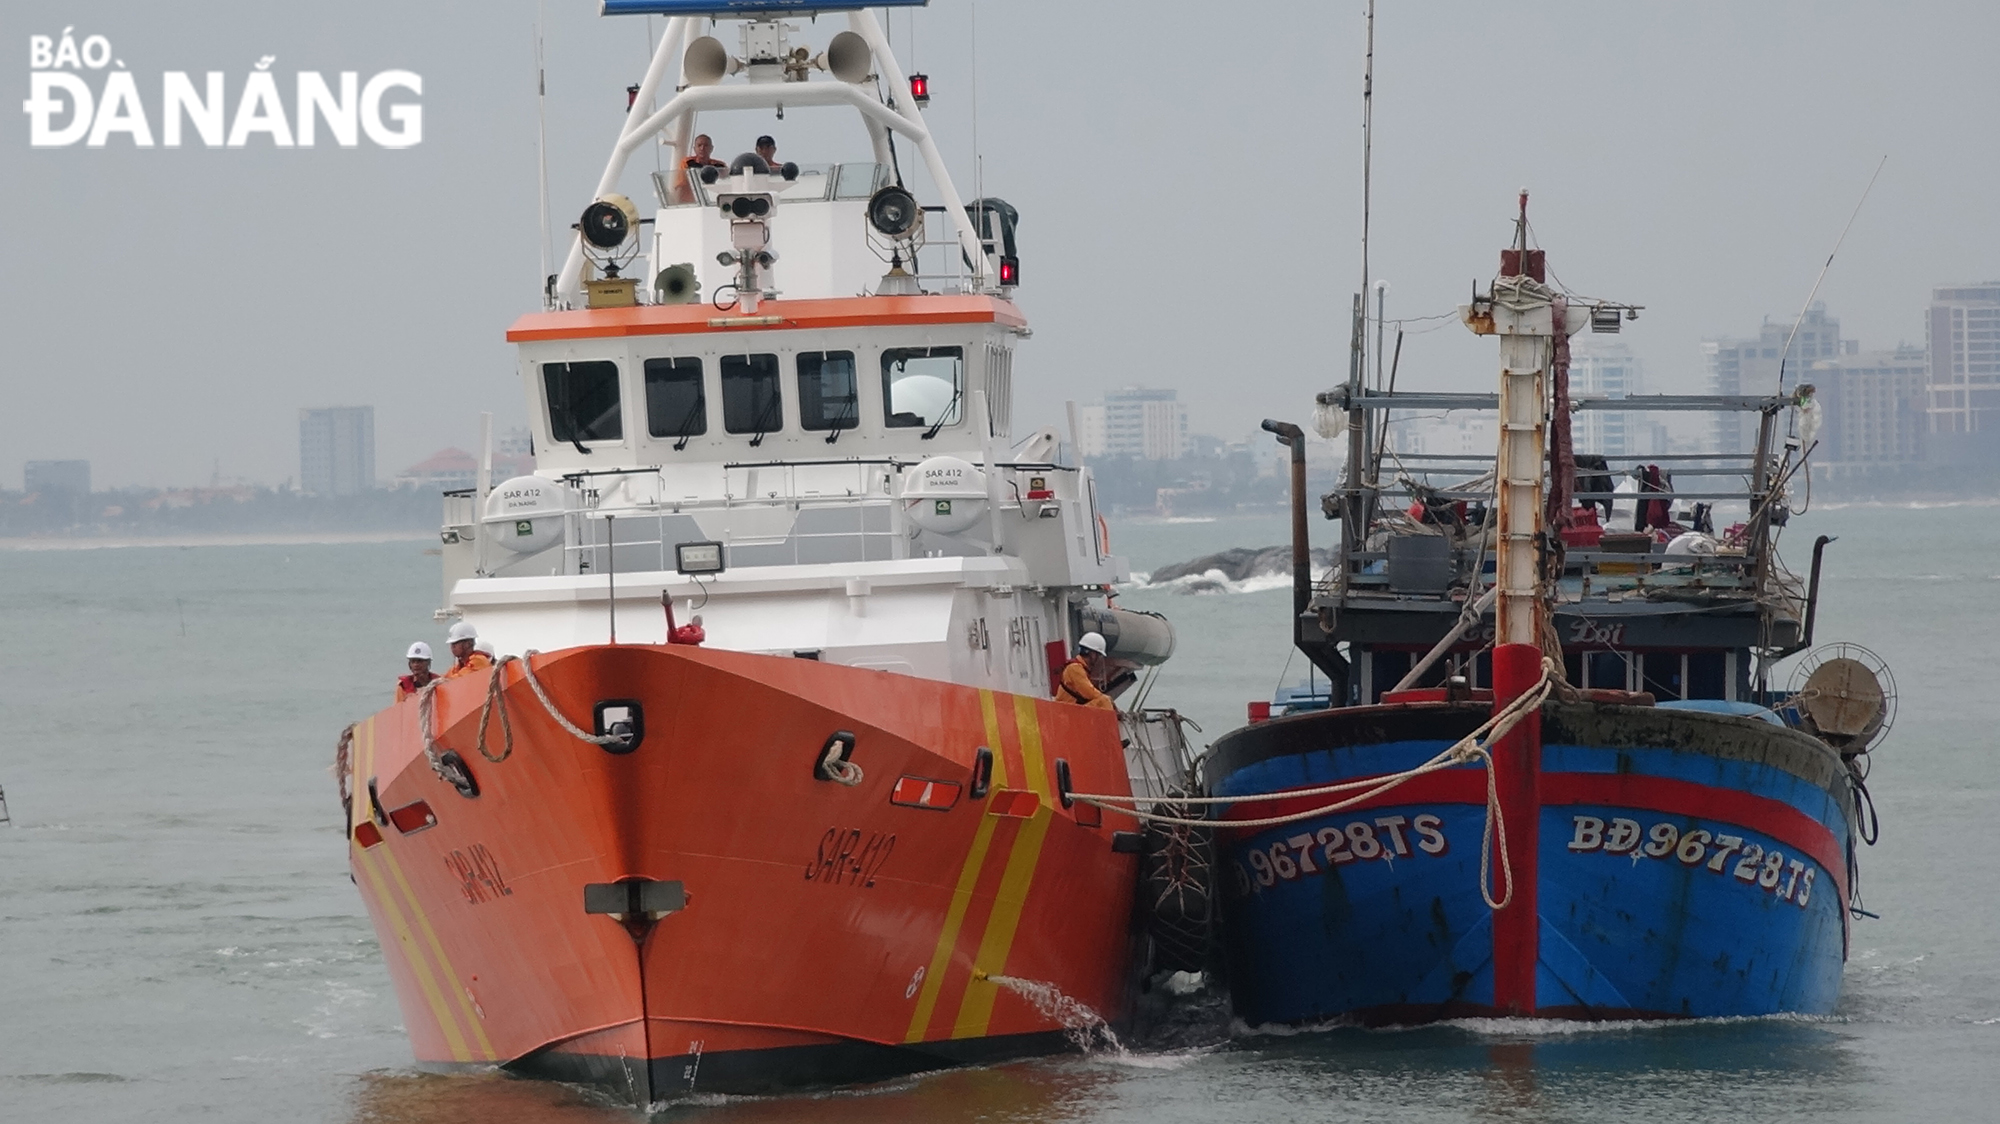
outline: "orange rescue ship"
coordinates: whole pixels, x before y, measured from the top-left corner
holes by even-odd
[[[790,43],[798,28],[752,16],[727,48],[694,16],[673,17],[545,309],[512,328],[538,449],[535,474],[446,496],[444,617],[496,644],[495,666],[436,684],[349,729],[339,761],[354,876],[377,928],[418,1060],[434,1066],[489,1066],[601,1086],[642,1105],[688,1093],[852,1083],[961,1062],[1064,1049],[1079,1033],[1077,1009],[1116,1021],[1145,958],[1132,924],[1140,838],[1134,819],[1068,799],[1070,791],[1166,797],[1188,781],[1188,757],[1171,712],[1102,711],[1051,699],[1054,677],[1085,633],[1102,635],[1113,696],[1173,650],[1165,621],[1107,604],[1124,565],[1110,554],[1089,478],[1055,428],[1012,433],[1011,357],[1028,326],[1016,303],[1015,211],[996,198],[962,203],[912,99],[877,94],[909,89],[872,14],[856,10],[819,55]],[[872,143],[872,159],[803,167],[744,155],[723,169],[684,165],[699,113],[782,104],[852,106]],[[658,135],[673,153],[651,221],[616,190],[629,152]],[[892,135],[923,165],[941,204],[926,211],[904,185]]]

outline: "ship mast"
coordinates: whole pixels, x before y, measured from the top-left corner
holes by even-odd
[[[1544,251],[1527,248],[1527,190],[1521,190],[1514,247],[1502,251],[1500,272],[1485,300],[1466,307],[1464,318],[1475,333],[1500,336],[1501,374],[1499,396],[1500,435],[1497,468],[1496,607],[1496,645],[1528,645],[1541,649],[1547,611],[1541,572],[1548,388],[1555,333],[1556,294],[1546,285]]]
[[[1500,432],[1496,472],[1496,637],[1492,660],[1493,705],[1496,714],[1541,685],[1548,609],[1543,576],[1546,427],[1557,331],[1568,335],[1569,312],[1547,283],[1544,251],[1527,247],[1527,190],[1521,190],[1513,247],[1502,251],[1500,271],[1487,293],[1461,308],[1461,318],[1474,333],[1500,337],[1501,373],[1498,408]],[[1490,766],[1506,832],[1494,841],[1503,851],[1509,876],[1502,906],[1493,917],[1493,1006],[1506,1015],[1532,1015],[1537,1007],[1539,946],[1538,861],[1541,806],[1541,730],[1539,709],[1530,712],[1494,746]]]

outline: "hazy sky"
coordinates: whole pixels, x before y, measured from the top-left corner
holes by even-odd
[[[415,148],[207,148],[135,150],[123,135],[101,148],[30,149],[27,114],[11,109],[0,132],[0,328],[13,348],[0,413],[0,486],[19,487],[23,459],[88,457],[98,485],[206,483],[212,473],[272,483],[296,475],[299,406],[372,403],[383,477],[447,444],[472,445],[482,408],[510,426],[527,416],[503,330],[539,293],[532,0],[462,4],[355,1],[333,4],[8,1],[0,15],[0,72],[17,108],[30,92],[30,35],[103,34],[135,77],[158,141],[161,71],[225,71],[232,104],[256,61],[270,54],[289,108],[296,70],[421,73],[424,141]],[[1521,185],[1556,274],[1578,292],[1648,305],[1626,336],[1658,389],[1700,389],[1702,337],[1751,333],[1765,317],[1790,322],[1878,160],[1890,159],[1820,296],[1866,348],[1921,341],[1929,285],[2000,276],[2000,149],[1993,142],[2000,103],[2000,5],[1989,3],[1383,3],[1377,29],[1374,263],[1394,317],[1444,313],[1491,274]],[[1124,4],[1047,0],[940,0],[890,22],[900,53],[934,80],[929,119],[967,197],[972,194],[974,23],[984,189],[1020,207],[1025,308],[1037,332],[1017,361],[1017,425],[1059,420],[1062,400],[1129,383],[1178,387],[1200,430],[1237,437],[1267,414],[1306,420],[1312,394],[1344,373],[1349,296],[1359,285],[1361,3]],[[647,56],[645,19],[600,19],[594,0],[546,0],[552,209],[563,229],[587,200]],[[1404,385],[1490,385],[1494,350],[1453,325],[1407,339]],[[861,156],[810,142],[798,117],[761,123],[795,160]],[[843,22],[825,19],[803,36],[817,48]]]

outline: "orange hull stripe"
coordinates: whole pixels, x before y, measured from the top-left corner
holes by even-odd
[[[875,326],[999,323],[1017,327],[1026,326],[1025,318],[1013,303],[987,296],[879,296],[763,302],[756,317],[721,315],[705,302],[692,305],[657,305],[615,309],[577,310],[528,314],[517,320],[506,333],[509,343],[756,330],[816,329]]]
[[[974,960],[974,970],[992,975],[1003,974],[1029,893],[1054,811],[1045,800],[1032,819],[1021,825],[1008,859],[987,927]],[[1034,699],[1015,695],[1015,724],[1028,784],[1039,796],[1048,796],[1039,717]],[[987,1035],[1000,986],[985,979],[976,979],[965,991],[952,1032],[954,1038],[979,1037]]]
[[[905,1037],[906,1043],[924,1040],[950,965],[954,949],[990,847],[997,819],[981,814],[962,867]],[[990,690],[980,690],[979,698],[989,749],[993,750],[993,784],[996,788],[1006,783],[1006,769],[1003,756],[999,751],[1000,733],[996,703]]]

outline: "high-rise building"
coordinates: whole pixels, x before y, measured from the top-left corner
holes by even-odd
[[[91,492],[90,469],[88,460],[38,460],[26,462],[24,468],[24,492],[40,494],[51,497],[60,495],[78,497],[88,496]]]
[[[326,496],[350,496],[373,489],[375,485],[375,457],[372,406],[305,409],[300,410],[300,487],[307,494]]]
[[[2000,464],[2000,282],[1934,287],[1927,325],[1929,361],[1927,397],[1926,459],[1943,465]]]
[[[1570,369],[1570,389],[1572,396],[1599,396],[1617,399],[1643,393],[1643,378],[1640,363],[1625,343],[1583,336],[1573,347]],[[1658,427],[1645,413],[1586,409],[1572,414],[1572,444],[1576,451],[1616,457],[1651,454],[1662,451]]]
[[[1128,387],[1106,394],[1103,406],[1103,424],[1102,455],[1131,457],[1150,460],[1175,460],[1185,455],[1188,448],[1188,419],[1185,405],[1177,401],[1177,392],[1171,389]]]
[[[1817,471],[1828,476],[1848,476],[1881,469],[1908,466],[1920,462],[1925,442],[1927,387],[1930,365],[1924,349],[1904,345],[1890,351],[1857,352],[1814,363],[1809,378],[1823,407],[1823,420],[1811,460]]]
[[[1840,340],[1838,319],[1828,316],[1823,303],[1813,304],[1800,324],[1786,359],[1782,354],[1793,331],[1791,323],[1764,322],[1756,339],[1704,340],[1703,348],[1709,363],[1711,391],[1721,395],[1774,395],[1793,391],[1813,362],[1859,351],[1857,342]],[[1714,451],[1722,454],[1754,452],[1759,420],[1755,412],[1718,412],[1715,416]],[[1781,363],[1784,376],[1780,387]]]
[[[1087,458],[1094,458],[1106,455],[1106,408],[1102,403],[1080,406],[1078,422],[1081,431],[1076,435],[1080,456]]]

